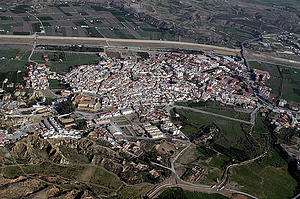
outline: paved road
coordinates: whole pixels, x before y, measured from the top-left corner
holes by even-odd
[[[263,105],[259,104],[258,104],[255,110],[251,113],[250,118],[251,118],[250,121],[251,119],[251,123],[254,127],[256,119],[256,115],[259,110],[259,109],[263,107]]]
[[[179,178],[179,177],[175,170],[175,163],[180,156],[189,148],[192,144],[190,141],[187,146],[179,153],[177,155],[171,162],[171,168],[174,172],[175,173],[177,178]]]
[[[183,106],[173,105],[174,106],[170,106],[174,108],[184,109],[192,111],[201,113],[214,116],[217,117],[223,118],[226,119],[235,121],[248,124],[252,125],[252,123],[248,121],[243,120],[235,118],[233,118],[226,116],[214,113],[209,112],[194,108],[187,107]]]
[[[34,42],[31,53],[28,58],[28,62],[34,63],[36,67],[38,64],[36,61],[31,60],[31,58],[33,54],[37,44],[37,33],[34,33]]]
[[[254,161],[262,157],[264,154],[251,160],[246,161],[242,163],[229,166],[226,173],[227,175],[221,182],[221,183],[214,187],[213,188],[207,185],[197,184],[195,184],[182,180],[175,170],[175,164],[176,160],[193,144],[190,142],[188,142],[188,145],[179,153],[176,156],[171,162],[171,168],[168,167],[164,165],[158,164],[160,163],[151,162],[151,164],[158,166],[171,171],[173,173],[172,174],[169,180],[174,182],[164,183],[162,184],[149,191],[149,192],[144,195],[148,196],[150,198],[154,198],[158,196],[161,192],[167,188],[178,187],[180,187],[186,190],[202,192],[207,193],[220,193],[224,195],[233,194],[231,193],[236,193],[244,195],[254,199],[258,199],[256,197],[246,193],[231,189],[223,189],[224,185],[223,181],[226,182],[228,176],[228,172],[231,167],[246,164]]]
[[[245,165],[249,163],[253,162],[259,159],[260,159],[266,155],[267,155],[267,152],[264,153],[257,157],[250,160],[249,160],[236,164],[229,165],[226,169],[223,176],[222,175],[222,179],[216,186],[216,188],[220,188],[219,189],[225,186],[226,181],[227,182],[229,174],[228,174],[230,169],[233,167]]]
[[[208,193],[210,194],[215,193],[222,194],[228,196],[234,194],[239,194],[244,195],[250,198],[257,199],[259,199],[258,198],[247,193],[231,189],[226,189],[220,190],[212,189],[210,186],[198,184],[194,184],[183,181],[179,179],[178,179],[175,184],[169,183],[171,184],[163,184],[158,186],[148,192],[149,193],[144,194],[150,198],[150,199],[155,198],[162,193],[165,189],[179,187],[185,190],[188,190],[193,192],[197,191],[196,192]]]
[[[43,24],[41,20],[34,14],[31,13],[27,11],[26,13],[32,16],[38,20],[41,25],[42,28],[41,28],[45,34],[45,29]],[[42,33],[41,31],[40,33]]]

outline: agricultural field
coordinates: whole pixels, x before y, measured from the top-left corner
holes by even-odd
[[[96,64],[99,59],[96,53],[91,53],[87,54],[83,53],[74,53],[59,51],[55,51],[57,52],[35,52],[32,57],[32,60],[34,60],[40,63],[43,63],[47,65],[51,68],[51,71],[57,72],[61,73],[68,72],[70,68],[76,66],[84,64]],[[47,54],[49,58],[49,61],[47,62],[43,60],[43,54]]]
[[[35,10],[32,10],[28,5],[11,7],[4,12],[0,13],[0,34],[4,34],[27,35],[42,31],[44,26],[45,33],[40,33],[41,35],[58,36],[91,37],[97,37],[101,38],[105,37],[110,38],[133,39],[179,40],[165,30],[161,30],[153,26],[139,20],[131,15],[123,13],[117,9],[111,8],[107,8],[103,5],[83,4],[85,5],[66,3],[61,4],[46,5]],[[28,12],[37,16],[35,17],[32,15],[28,14]]]
[[[0,52],[0,68],[1,72],[0,73],[0,82],[4,89],[9,90],[11,89],[5,87],[11,83],[21,83],[23,80],[22,76],[26,75],[26,65],[28,64],[27,60],[30,53],[30,52],[24,50],[13,48],[9,48],[5,50],[4,51],[5,47],[4,46]],[[6,79],[8,80],[6,85],[2,85],[2,82]]]

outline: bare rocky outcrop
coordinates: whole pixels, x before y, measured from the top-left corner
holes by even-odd
[[[70,162],[62,153],[59,149],[60,148],[51,148],[49,152],[49,157],[53,162],[64,165],[67,164],[71,163]]]
[[[37,164],[43,162],[43,160],[39,153],[37,153],[37,150],[42,150],[46,152],[47,152],[48,156],[49,159],[56,163],[61,164],[69,164],[69,160],[65,157],[59,149],[59,148],[54,146],[54,147],[48,142],[46,140],[42,140],[38,135],[30,135],[22,141],[20,142],[15,143],[11,150],[12,155],[18,159],[25,161],[30,164]]]
[[[17,142],[13,147],[11,151],[11,154],[17,159],[25,161],[29,164],[37,164],[41,162],[41,160],[39,156],[35,152],[35,151],[32,146],[29,145],[23,142]]]

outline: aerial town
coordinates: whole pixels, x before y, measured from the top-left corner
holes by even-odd
[[[23,79],[24,86],[20,84],[12,85],[18,88],[23,87],[29,91],[18,90],[13,93],[7,93],[3,90],[1,105],[2,123],[0,146],[5,146],[15,143],[32,134],[36,134],[43,140],[55,140],[72,139],[76,140],[89,139],[109,146],[111,150],[126,154],[130,159],[130,168],[145,172],[153,179],[159,182],[164,179],[164,173],[157,168],[170,170],[179,176],[172,167],[179,156],[193,144],[200,145],[207,143],[220,131],[217,127],[210,126],[209,134],[201,135],[199,139],[192,140],[181,130],[183,126],[172,121],[173,108],[184,108],[181,104],[188,103],[217,102],[224,106],[228,106],[240,109],[251,114],[250,121],[234,118],[228,118],[254,127],[259,109],[264,115],[268,110],[273,115],[269,121],[276,133],[284,129],[300,130],[300,120],[299,107],[287,107],[287,101],[282,99],[276,100],[272,95],[272,89],[265,85],[271,77],[269,72],[257,69],[250,69],[237,57],[212,54],[190,54],[170,52],[149,52],[149,58],[143,58],[133,55],[122,58],[111,57],[104,52],[99,52],[99,64],[81,65],[64,74],[54,73],[44,64],[31,65],[27,66],[27,74]],[[140,141],[146,141],[161,142],[155,146],[160,155],[153,156],[155,163],[151,160],[150,165],[136,160],[145,155],[146,152]],[[190,183],[202,178],[210,172],[206,168],[194,166],[191,171],[191,175],[186,178]],[[68,87],[55,93],[49,89],[52,79]],[[297,159],[298,151],[285,145],[281,145],[288,155]],[[174,158],[171,169],[161,164],[166,161],[164,155]],[[218,191],[224,188],[224,182],[217,180],[217,184],[213,186]],[[42,92],[51,92],[56,98],[49,101]],[[59,161],[64,164],[69,162],[65,160]],[[175,112],[175,117],[181,116]],[[32,103],[32,98],[37,100]]]
[[[141,59],[131,56],[121,59],[107,56],[106,53],[99,53],[101,60],[97,65],[82,65],[72,70],[65,75],[53,73],[45,64],[32,65],[28,66],[28,77],[23,77],[26,82],[25,88],[32,88],[37,91],[44,90],[49,87],[48,79],[56,79],[71,86],[71,90],[61,90],[61,96],[57,102],[70,100],[75,107],[77,112],[83,113],[81,118],[86,120],[88,129],[97,129],[97,133],[93,132],[90,136],[94,138],[101,137],[122,149],[124,149],[116,144],[118,140],[126,140],[126,135],[115,121],[130,117],[137,117],[137,122],[132,122],[130,129],[125,128],[126,132],[134,129],[135,133],[128,133],[133,136],[144,136],[157,139],[167,137],[178,137],[185,138],[184,134],[180,131],[180,127],[173,124],[170,119],[170,109],[174,104],[182,102],[215,101],[228,105],[236,106],[251,110],[264,107],[278,113],[280,117],[272,119],[272,124],[276,124],[278,132],[281,128],[292,128],[300,130],[299,109],[295,106],[293,110],[285,108],[286,101],[281,99],[276,107],[266,101],[272,102],[271,91],[265,84],[270,77],[270,73],[256,69],[250,72],[243,63],[226,56],[219,56],[197,55],[172,52],[168,53],[151,53],[149,59]],[[69,137],[80,139],[82,132],[76,129],[76,124],[72,114],[60,115],[55,111],[55,103],[48,105],[36,104],[25,109],[31,111],[30,116],[42,118],[39,123],[31,124],[32,130],[39,132],[43,139]],[[6,117],[27,117],[21,113],[17,103],[9,98],[3,96],[1,108]],[[2,133],[1,145],[17,141],[27,134],[16,128],[13,136],[6,131]],[[158,122],[160,125],[151,125]],[[49,116],[47,119],[42,116]]]
[[[0,5],[0,199],[32,198],[71,199],[235,199],[300,199],[300,0],[262,0],[258,1],[240,0],[229,1],[219,0],[156,0],[1,0]]]

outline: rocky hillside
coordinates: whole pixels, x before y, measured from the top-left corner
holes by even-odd
[[[127,191],[128,187],[142,186],[145,182],[155,183],[165,179],[163,173],[166,173],[162,169],[150,166],[144,170],[139,170],[131,166],[131,162],[136,160],[127,154],[121,153],[106,146],[105,143],[101,143],[85,138],[79,140],[73,139],[59,139],[47,140],[41,139],[38,135],[34,134],[16,143],[9,146],[0,148],[1,169],[0,176],[0,198],[18,198],[22,197],[29,198],[39,198],[39,196],[48,196],[45,198],[84,198],[88,197],[97,198],[107,197],[111,198],[115,197],[119,197],[119,192]],[[149,173],[151,169],[156,169],[161,176],[154,180]],[[153,186],[149,186],[142,190],[147,190]]]

